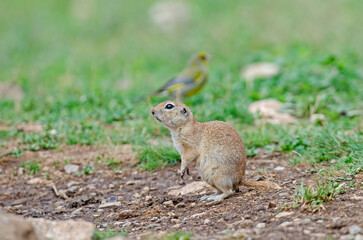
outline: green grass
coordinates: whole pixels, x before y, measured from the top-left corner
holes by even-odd
[[[111,238],[118,236],[127,236],[127,233],[122,231],[120,232],[119,232],[112,230],[106,230],[102,231],[96,230],[95,231],[92,237],[92,240],[99,240]]]
[[[189,23],[170,32],[163,32],[149,20],[149,10],[154,1],[133,2],[112,0],[105,2],[90,0],[84,8],[81,0],[49,1],[36,0],[28,2],[16,0],[1,2],[0,13],[0,83],[13,82],[21,87],[24,97],[20,103],[7,99],[0,99],[0,124],[14,126],[13,130],[0,131],[0,146],[4,146],[10,141],[17,139],[17,145],[7,153],[19,158],[27,150],[35,151],[59,148],[60,144],[77,145],[131,144],[139,151],[140,166],[151,171],[162,166],[175,164],[180,157],[174,148],[162,144],[155,146],[150,142],[171,137],[169,131],[150,116],[150,109],[167,98],[156,97],[148,101],[135,102],[139,96],[144,96],[161,85],[182,69],[191,54],[204,50],[214,57],[209,65],[209,81],[200,93],[185,100],[199,121],[223,120],[231,123],[243,137],[248,156],[252,157],[262,150],[268,152],[277,151],[288,155],[292,164],[307,162],[325,179],[338,172],[343,175],[355,174],[362,171],[363,147],[362,127],[363,85],[363,37],[360,24],[363,20],[363,3],[358,1],[318,0],[307,3],[303,0],[291,1],[278,0],[272,6],[268,0],[233,2],[221,2],[216,0],[186,1],[190,10]],[[299,118],[301,122],[287,126],[254,125],[253,117],[248,111],[248,107],[253,101],[272,97],[285,103],[284,110]],[[258,61],[274,62],[280,66],[282,72],[274,77],[257,79],[249,89],[239,72],[245,65]],[[24,122],[35,122],[43,125],[45,131],[30,133],[16,130],[15,126]],[[308,119],[313,114],[325,114],[325,120],[310,124]],[[106,165],[117,167],[115,161],[105,160]],[[322,163],[330,166],[321,168]]]
[[[40,167],[39,163],[35,162],[33,162],[27,161],[29,162],[24,162],[20,164],[20,167],[25,169],[27,174],[34,175],[35,175],[40,171]]]
[[[301,185],[297,188],[294,196],[295,200],[295,206],[298,206],[300,204],[311,204],[311,207],[314,209],[322,207],[324,202],[331,202],[336,196],[345,191],[342,187],[338,182],[334,181],[326,181],[322,183],[317,183],[315,187],[313,186],[305,186],[302,179]]]
[[[191,233],[181,232],[177,232],[173,233],[170,233],[165,235],[160,239],[165,240],[188,240],[190,239],[192,235]]]
[[[92,174],[96,171],[94,167],[91,165],[87,165],[83,168],[82,172],[83,174],[88,175]]]
[[[171,146],[163,147],[165,146],[151,146],[147,145],[149,146],[144,147],[139,154],[140,160],[141,161],[140,166],[145,169],[152,171],[156,169],[157,168],[168,165],[173,165],[177,163],[180,158],[180,156],[178,152]]]

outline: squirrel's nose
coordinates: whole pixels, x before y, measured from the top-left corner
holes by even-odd
[[[153,116],[155,113],[155,111],[153,110],[151,112]]]

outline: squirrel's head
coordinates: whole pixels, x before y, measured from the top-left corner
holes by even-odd
[[[175,129],[179,127],[185,126],[185,125],[194,121],[194,118],[192,113],[188,107],[185,104],[171,101],[168,101],[161,103],[152,109],[151,112],[154,118],[156,119],[168,128],[171,129]]]

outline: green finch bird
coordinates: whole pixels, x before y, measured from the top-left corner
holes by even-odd
[[[185,69],[180,73],[165,84],[159,89],[149,95],[152,96],[161,94],[165,94],[172,97],[176,98],[177,100],[181,98],[188,97],[198,93],[202,88],[206,82],[208,74],[207,67],[207,63],[210,59],[209,55],[205,53],[198,53],[200,54],[193,55],[190,59]]]

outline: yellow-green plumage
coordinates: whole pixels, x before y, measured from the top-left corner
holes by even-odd
[[[191,57],[185,69],[175,77],[169,81],[162,87],[156,91],[149,96],[165,93],[170,96],[178,98],[182,98],[191,96],[198,93],[203,87],[207,80],[208,76],[207,66],[206,65],[210,58],[206,53],[200,53]]]

